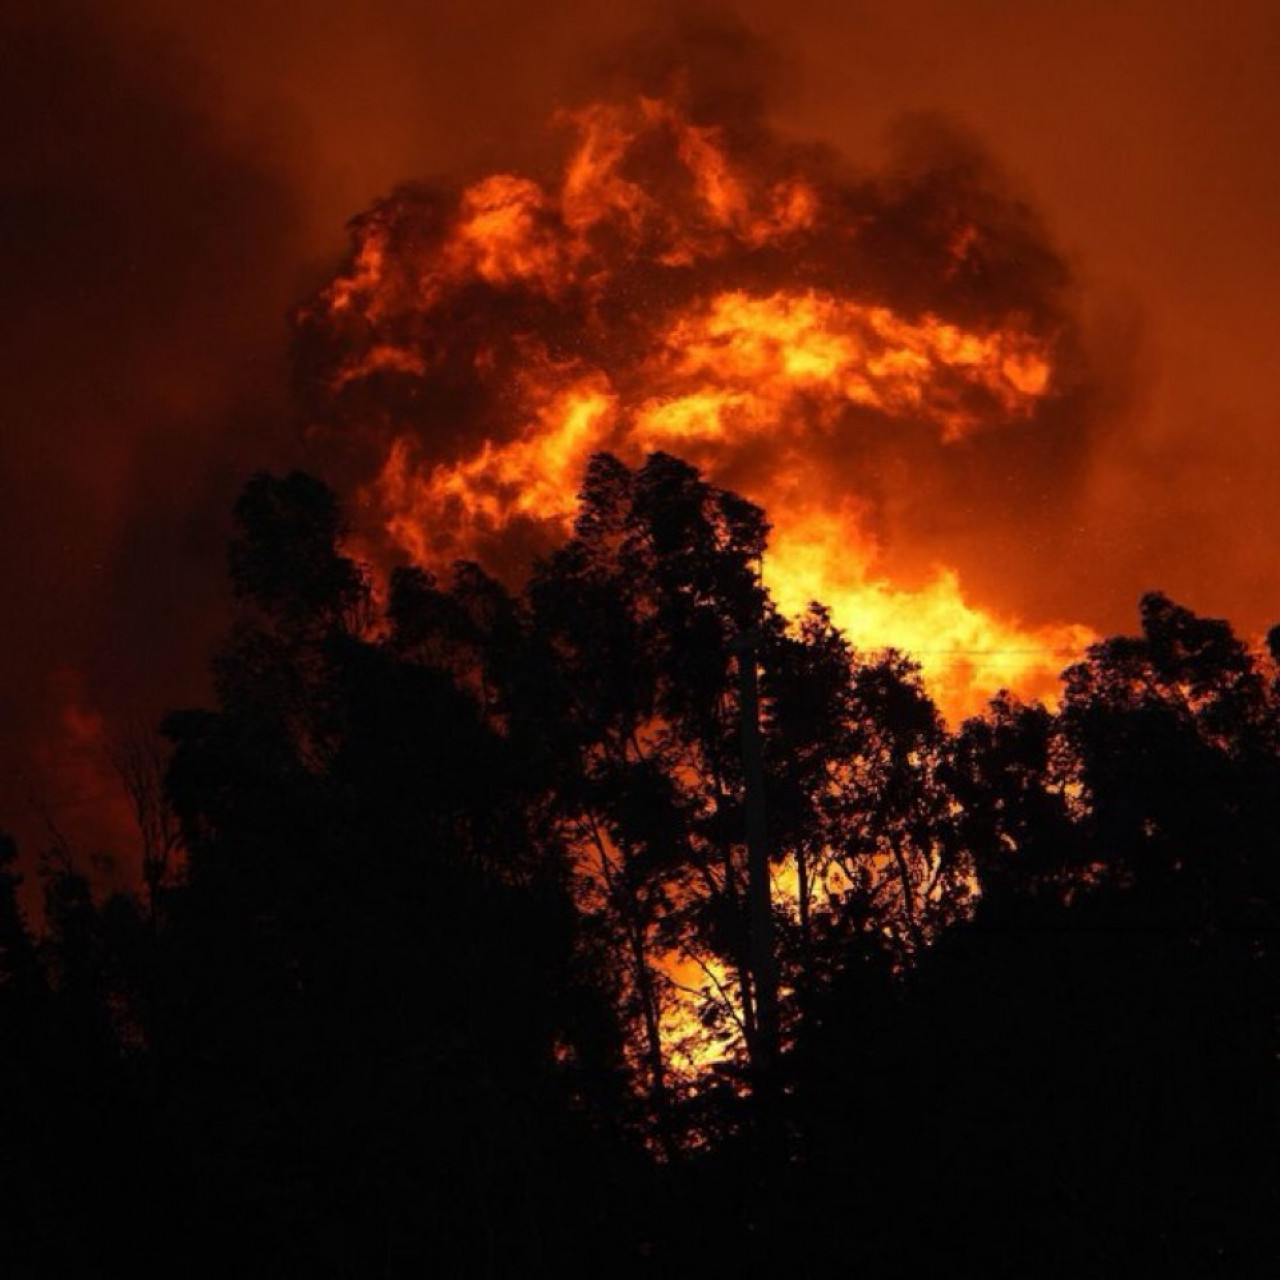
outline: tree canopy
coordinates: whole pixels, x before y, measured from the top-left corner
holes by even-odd
[[[915,1274],[926,1268],[999,1275],[1269,1275],[1278,1256],[1280,686],[1275,657],[1155,592],[1141,600],[1139,635],[1104,639],[1067,671],[1056,708],[999,695],[983,716],[948,727],[907,654],[856,652],[818,602],[800,619],[784,619],[761,584],[767,516],[675,458],[657,453],[635,469],[603,454],[590,463],[572,536],[515,591],[465,562],[445,581],[401,567],[382,585],[347,553],[339,500],[312,476],[255,476],[239,500],[229,565],[238,618],[215,660],[214,705],[169,714],[161,747],[119,755],[151,859],[138,891],[104,898],[70,849],[44,859],[44,915],[37,929],[18,909],[16,850],[0,840],[0,1071],[7,1142],[0,1244],[20,1275],[114,1275],[150,1262],[195,1275],[508,1275],[547,1267],[614,1274]]]

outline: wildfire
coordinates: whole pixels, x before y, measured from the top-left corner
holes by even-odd
[[[473,557],[510,576],[513,546],[529,555],[567,533],[586,459],[605,448],[633,464],[655,448],[679,454],[765,508],[773,528],[764,578],[784,610],[795,614],[816,598],[861,648],[900,647],[918,658],[943,709],[951,718],[974,712],[1001,685],[1032,695],[1052,694],[1054,676],[1092,636],[1080,625],[1029,628],[991,614],[966,597],[956,568],[939,563],[923,584],[895,584],[884,569],[861,458],[891,456],[897,442],[931,439],[933,452],[961,449],[992,433],[1035,430],[1043,406],[1053,400],[1060,319],[1051,309],[996,304],[962,322],[946,313],[948,290],[972,290],[993,236],[963,210],[942,209],[914,248],[937,305],[897,305],[856,278],[874,214],[850,213],[851,193],[782,145],[737,145],[720,125],[689,119],[679,103],[642,97],[631,103],[601,103],[561,116],[577,138],[557,179],[546,183],[511,174],[489,175],[451,197],[406,189],[357,222],[352,262],[301,316],[300,330],[322,344],[321,416],[373,444],[377,474],[363,486],[363,499],[390,550],[431,567]]]
[[[817,599],[859,648],[899,647],[919,660],[938,704],[952,720],[977,711],[1002,686],[1028,696],[1053,696],[1057,674],[1093,636],[1081,625],[1026,627],[985,610],[966,595],[957,566],[943,562],[903,583],[889,572],[884,506],[918,509],[928,480],[965,458],[1043,430],[1047,409],[1064,395],[1059,357],[1069,325],[1054,298],[1053,270],[1037,282],[1032,265],[1055,261],[1017,213],[959,175],[896,191],[842,177],[808,151],[782,144],[766,130],[692,118],[678,97],[592,105],[559,117],[574,139],[560,173],[549,180],[498,172],[453,193],[405,187],[356,221],[350,263],[299,316],[298,333],[316,424],[368,458],[359,483],[360,549],[378,563],[402,557],[435,570],[471,558],[510,581],[569,533],[587,460],[603,449],[636,466],[653,450],[672,452],[763,507],[773,527],[762,575],[782,611],[796,617]],[[733,978],[716,957],[664,951],[654,936],[631,981],[672,1078],[688,1080],[742,1047]],[[588,898],[617,880],[617,853],[601,834],[576,846]]]

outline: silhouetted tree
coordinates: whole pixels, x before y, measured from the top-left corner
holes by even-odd
[[[147,897],[147,909],[153,929],[158,926],[162,895],[173,872],[181,849],[180,825],[164,790],[169,752],[168,745],[154,729],[136,725],[130,733],[108,748],[108,758],[121,783],[133,813],[141,848],[141,869]]]
[[[345,1204],[343,1220],[391,1249],[496,1271],[565,1247],[565,1225],[541,1222],[548,1168],[589,1133],[580,1075],[561,1065],[589,1054],[590,984],[578,965],[576,922],[557,847],[544,841],[521,762],[471,687],[448,668],[410,654],[411,609],[401,589],[394,636],[377,642],[363,575],[339,550],[341,527],[332,495],[304,478],[254,480],[239,506],[231,569],[246,607],[218,664],[219,709],[171,715],[166,726],[176,745],[169,783],[190,856],[189,884],[173,927],[192,1006],[177,1031],[184,1075],[196,1077],[222,1116],[219,1134],[204,1134],[220,1194],[265,1216],[261,1245],[300,1257],[353,1256],[323,1219],[330,1195]],[[419,618],[418,650],[433,648]],[[424,1198],[437,1208],[423,1216],[415,1205]]]
[[[44,909],[33,927],[18,908],[16,850],[0,836],[0,1247],[16,1275],[110,1275],[176,1267],[186,1274],[505,1275],[551,1268],[569,1274],[869,1273],[1267,1275],[1279,1265],[1280,1123],[1280,638],[1256,654],[1221,623],[1151,594],[1142,601],[1140,635],[1102,640],[1069,670],[1058,710],[1005,695],[951,733],[905,655],[856,653],[819,604],[787,624],[760,583],[765,515],[676,459],[657,454],[635,469],[604,455],[591,462],[573,536],[515,593],[471,563],[443,582],[416,568],[392,573],[382,610],[365,570],[346,555],[338,500],[310,476],[255,477],[239,500],[230,563],[238,617],[215,661],[214,705],[170,714],[164,797],[152,748],[117,757],[144,833],[144,885],[105,897],[63,841],[43,861]],[[692,1072],[677,1069],[678,1012],[725,1058]],[[752,880],[751,841],[767,855],[772,881]]]
[[[971,859],[980,891],[976,905],[978,925],[997,927],[1006,911],[1025,914],[1037,898],[1051,908],[1065,904],[1088,882],[1088,854],[1080,824],[1080,796],[1073,794],[1076,772],[1058,718],[1041,704],[1024,704],[1004,693],[992,700],[985,714],[966,721],[952,740],[945,769],[946,783],[958,808],[956,839]]]

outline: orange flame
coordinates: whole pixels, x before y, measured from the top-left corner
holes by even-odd
[[[393,547],[416,562],[436,566],[458,557],[484,558],[495,538],[517,527],[541,530],[544,545],[568,532],[585,461],[604,448],[634,463],[656,448],[679,454],[764,507],[774,528],[764,576],[782,609],[793,614],[819,599],[857,645],[901,647],[917,657],[944,712],[953,718],[974,712],[1000,687],[1051,697],[1056,672],[1093,637],[1077,624],[1030,628],[992,615],[967,598],[955,568],[940,563],[923,586],[905,587],[888,580],[859,495],[848,491],[832,458],[898,432],[929,432],[942,450],[1017,424],[1033,429],[1041,406],[1054,395],[1054,331],[1015,312],[967,327],[926,309],[908,314],[823,281],[788,282],[785,254],[832,231],[841,214],[826,205],[820,185],[772,161],[753,168],[732,151],[720,127],[688,120],[677,104],[643,97],[630,104],[595,104],[562,117],[578,134],[557,187],[509,174],[492,175],[466,188],[434,229],[396,238],[393,213],[364,219],[352,264],[317,300],[309,319],[359,335],[344,346],[329,376],[332,396],[370,379],[399,377],[420,386],[443,374],[471,379],[486,403],[480,438],[447,456],[433,455],[431,435],[417,420],[396,424],[384,443],[380,473],[364,492]],[[940,274],[961,270],[983,248],[980,228],[966,222],[946,232]],[[469,325],[481,307],[480,337],[461,349],[451,347],[453,327]]]

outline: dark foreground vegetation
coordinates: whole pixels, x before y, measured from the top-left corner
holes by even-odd
[[[43,921],[22,918],[12,843],[0,845],[0,1266],[5,1276],[364,1276],[689,1275],[1081,1277],[1280,1275],[1277,1076],[1280,951],[1280,697],[1275,652],[1254,654],[1227,627],[1151,594],[1141,604],[1141,635],[1101,642],[1067,673],[1059,711],[999,698],[985,716],[948,732],[906,658],[853,653],[819,608],[788,631],[759,585],[763,514],[662,454],[636,472],[600,456],[585,485],[576,536],[516,596],[472,565],[445,584],[404,570],[380,601],[343,550],[335,498],[307,475],[255,479],[242,496],[230,562],[240,619],[216,660],[216,706],[168,716],[163,782],[143,741],[118,752],[145,846],[139,892],[102,900],[69,850],[45,858]],[[752,852],[773,862],[771,893],[751,872]],[[700,1041],[697,1071],[676,1052],[681,1039]]]

